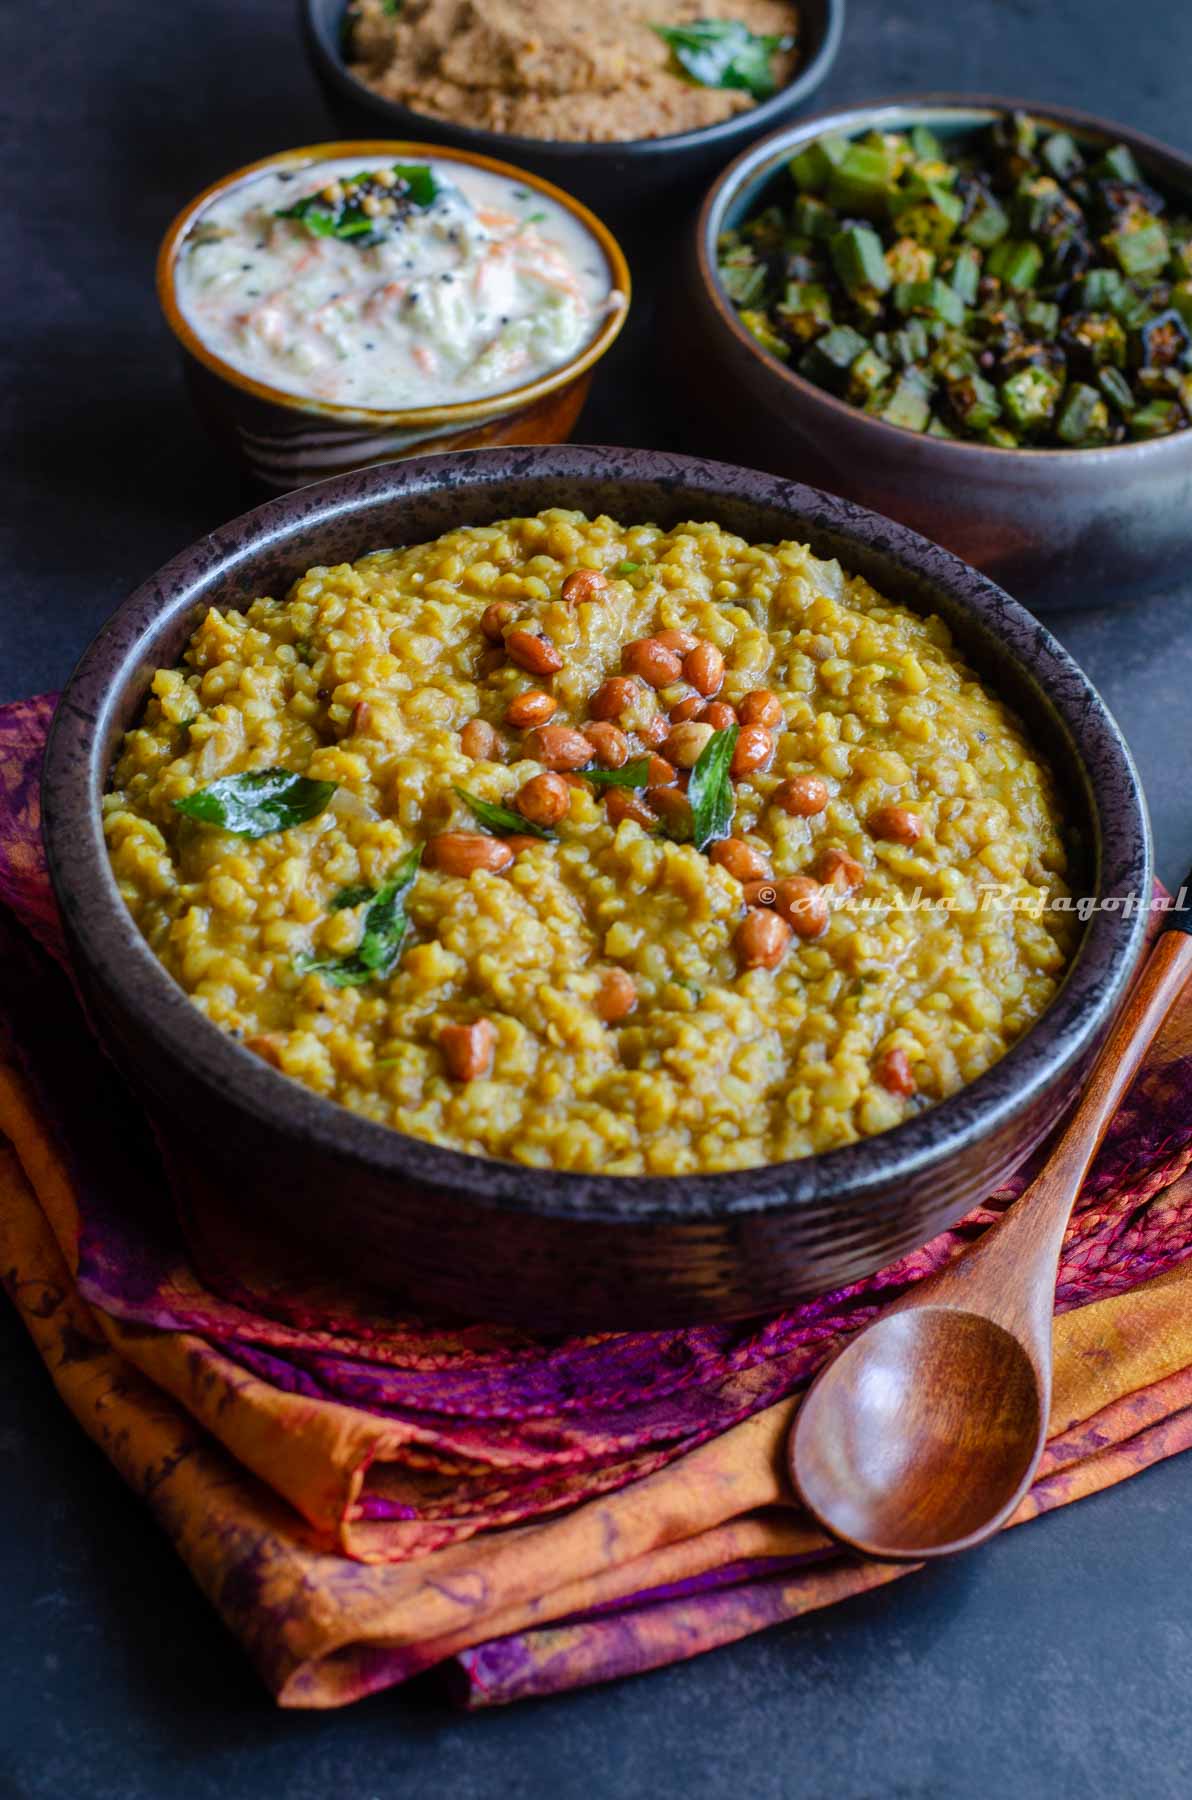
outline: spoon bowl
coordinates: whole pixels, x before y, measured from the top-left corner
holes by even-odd
[[[1017,1337],[987,1317],[944,1305],[890,1313],[857,1338],[821,1373],[803,1402],[796,1442],[794,1479],[808,1507],[818,1515],[831,1510],[833,1534],[858,1550],[880,1560],[921,1560],[963,1548],[1009,1518],[1029,1485],[1047,1413],[1035,1366]]]

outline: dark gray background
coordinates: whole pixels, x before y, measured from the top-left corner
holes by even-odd
[[[431,1680],[338,1715],[279,1715],[144,1513],[66,1417],[12,1314],[0,1311],[0,1799],[103,1800],[374,1800],[434,1789],[450,1800],[532,1795],[936,1800],[1081,1796],[1083,1800],[1183,1800],[1192,1790],[1192,1581],[1186,1548],[1192,1462],[1178,1459],[960,1561],[802,1623],[638,1681],[472,1719],[450,1713]],[[0,603],[0,701],[61,683],[88,637],[126,592],[175,550],[253,502],[203,442],[189,413],[151,288],[155,243],[178,205],[224,170],[280,147],[332,135],[301,51],[289,0],[215,0],[180,8],[114,0],[68,9],[31,0],[6,15],[5,64],[14,122],[3,161],[7,313],[0,349],[13,443],[5,468],[6,583]],[[1022,95],[1100,110],[1192,151],[1192,5],[1173,0],[851,0],[844,52],[817,105],[941,87]],[[1191,585],[1122,613],[1088,570],[1096,610],[1051,621],[1106,694],[1133,746],[1149,792],[1163,877],[1177,884],[1192,853]],[[622,385],[610,360],[578,435],[593,440],[702,448],[635,373]]]

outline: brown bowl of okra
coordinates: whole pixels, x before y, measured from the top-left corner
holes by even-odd
[[[1125,128],[1073,110],[985,97],[929,96],[827,112],[772,135],[729,166],[708,195],[690,244],[681,339],[702,356],[707,404],[728,436],[747,427],[751,459],[778,472],[812,479],[939,540],[1037,608],[1108,604],[1155,589],[1184,564],[1192,539],[1192,159]]]

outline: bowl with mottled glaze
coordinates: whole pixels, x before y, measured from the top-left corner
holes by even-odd
[[[986,577],[900,525],[814,489],[751,470],[661,453],[580,445],[462,452],[395,463],[298,490],[234,521],[177,556],[126,600],[85,655],[66,688],[51,734],[44,775],[44,834],[74,971],[104,1042],[154,1116],[176,1180],[220,1184],[279,1233],[313,1242],[331,1260],[411,1302],[550,1328],[614,1328],[756,1315],[860,1278],[931,1238],[999,1184],[1055,1124],[1100,1042],[1141,947],[1152,866],[1145,804],[1128,751],[1096,691],[1052,635]],[[469,1155],[411,1138],[340,1107],[280,1074],[207,1021],[148,949],[118,893],[103,842],[99,809],[119,740],[141,711],[153,669],[174,663],[204,610],[282,591],[310,566],[348,561],[382,544],[426,542],[455,527],[534,513],[554,505],[635,522],[713,521],[756,542],[796,538],[914,610],[940,615],[974,668],[1018,715],[1057,773],[1071,834],[1082,848],[1081,892],[1097,898],[1060,991],[1044,1015],[995,1066],[963,1090],[885,1134],[786,1164],[686,1177],[610,1176],[533,1168]]]
[[[1135,131],[1082,112],[1011,98],[931,96],[874,102],[810,116],[750,147],[713,184],[687,239],[682,279],[674,285],[671,330],[678,348],[677,374],[688,404],[703,403],[716,421],[726,448],[778,472],[814,481],[909,525],[977,566],[1035,609],[1113,604],[1155,589],[1185,569],[1192,544],[1192,431],[1098,449],[1009,449],[922,434],[882,421],[818,387],[765,350],[743,326],[716,273],[719,234],[742,223],[779,190],[792,155],[820,136],[907,131],[924,124],[945,143],[1018,109],[1094,148],[1128,144],[1149,180],[1192,206],[1192,159]],[[687,376],[694,360],[703,373],[697,390]]]
[[[187,204],[170,224],[157,255],[157,293],[163,314],[180,347],[189,391],[199,417],[214,440],[263,487],[278,492],[375,463],[443,450],[489,445],[555,443],[568,439],[589,391],[595,367],[619,335],[630,305],[631,281],[625,255],[607,227],[583,205],[542,178],[477,153],[394,139],[368,139],[316,144],[277,153],[222,177]],[[540,193],[569,212],[604,256],[613,301],[593,335],[568,360],[524,385],[500,393],[414,409],[386,409],[344,405],[289,392],[254,378],[218,355],[191,325],[179,303],[176,280],[177,260],[198,218],[213,201],[269,172],[299,173],[332,159],[373,157],[395,162],[453,161],[494,173]]]

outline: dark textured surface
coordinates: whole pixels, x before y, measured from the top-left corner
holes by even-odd
[[[1136,959],[1145,917],[1118,910],[1122,899],[1148,891],[1151,861],[1138,782],[1117,733],[1085,678],[1036,619],[957,558],[859,506],[777,478],[672,453],[567,446],[462,453],[390,465],[299,490],[206,537],[155,574],[124,604],[68,684],[46,758],[45,793],[51,872],[80,977],[111,1049],[171,1127],[185,1164],[243,1184],[246,1207],[264,1207],[358,1273],[443,1305],[552,1329],[647,1327],[753,1315],[864,1277],[935,1236],[999,1183],[1055,1122]],[[1061,994],[1030,1034],[978,1082],[885,1137],[784,1166],[697,1178],[605,1178],[494,1165],[402,1136],[340,1110],[285,1079],[203,1020],[147,950],[114,889],[96,813],[118,737],[139,710],[149,669],[175,661],[198,615],[241,594],[280,593],[312,563],[338,564],[381,542],[430,540],[463,523],[536,513],[551,504],[668,527],[694,512],[761,542],[790,537],[858,572],[892,599],[935,612],[1051,753],[1067,799],[1069,830],[1102,850],[1097,880],[1078,889],[1118,903],[1092,916]],[[335,1184],[334,1214],[322,1201]]]
[[[485,1718],[455,1719],[428,1688],[368,1702],[350,1715],[280,1717],[139,1508],[66,1418],[11,1313],[0,1310],[0,1569],[6,1629],[0,1647],[0,1795],[20,1800],[375,1800],[436,1790],[454,1800],[531,1797],[797,1800],[1184,1800],[1192,1756],[1192,1581],[1185,1557],[1192,1463],[1184,1458],[1009,1536],[977,1554],[793,1627],[636,1682]],[[252,502],[197,435],[150,288],[155,241],[180,202],[229,166],[329,131],[295,39],[289,0],[213,0],[201,14],[97,0],[77,31],[39,0],[11,16],[6,61],[16,122],[4,167],[11,186],[4,392],[15,417],[6,475],[6,585],[0,605],[0,699],[57,683],[113,605],[180,547]],[[1192,58],[1192,10],[1143,0],[1126,15],[1113,0],[851,0],[849,37],[822,104],[927,87],[1021,90],[1028,68],[1039,96],[1106,112],[1192,150],[1185,81]],[[1123,615],[1105,606],[1055,628],[1104,691],[1136,753],[1149,794],[1163,878],[1176,885],[1192,857],[1191,583]],[[682,409],[654,409],[647,364],[622,388],[603,380],[582,429],[589,438],[697,449],[703,447]],[[644,310],[614,354],[622,371],[640,354],[649,322]]]

